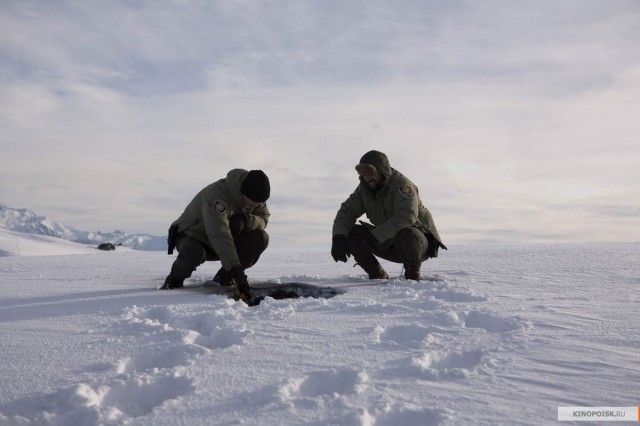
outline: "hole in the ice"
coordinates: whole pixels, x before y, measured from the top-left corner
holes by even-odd
[[[252,284],[252,298],[247,302],[251,306],[256,306],[267,297],[275,299],[304,298],[310,297],[315,298],[323,298],[328,299],[336,296],[340,294],[344,294],[347,290],[330,287],[322,287],[304,283],[274,283]]]

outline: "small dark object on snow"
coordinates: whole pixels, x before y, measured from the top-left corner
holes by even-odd
[[[116,248],[115,244],[111,243],[102,243],[97,246],[98,249],[108,251],[112,251],[116,249]]]

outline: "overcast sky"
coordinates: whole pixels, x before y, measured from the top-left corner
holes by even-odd
[[[489,242],[640,241],[640,0],[461,1],[194,1],[0,1],[0,203],[16,208],[28,208],[67,225],[86,230],[145,232],[162,235],[199,189],[224,176],[231,168],[262,169],[271,177],[271,241],[280,244],[329,244],[332,222],[338,208],[358,184],[354,166],[365,152],[375,148],[387,154],[392,165],[419,186],[423,203],[430,209],[445,243]]]

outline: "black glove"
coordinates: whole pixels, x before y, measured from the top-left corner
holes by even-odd
[[[331,255],[336,262],[341,261],[346,263],[351,254],[349,248],[347,237],[344,235],[334,235],[332,239]]]
[[[248,221],[248,215],[244,213],[234,213],[229,219],[229,227],[232,235],[235,240],[241,233],[242,233],[246,226]]]
[[[247,277],[244,270],[241,266],[235,266],[229,271],[229,275],[235,283],[239,294],[241,299],[245,301],[251,299],[251,289],[248,283]]]

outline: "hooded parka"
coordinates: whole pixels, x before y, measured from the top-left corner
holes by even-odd
[[[229,171],[226,177],[211,184],[200,191],[187,206],[182,214],[171,226],[177,226],[177,233],[185,232],[184,234],[203,243],[218,255],[224,268],[228,271],[235,266],[241,266],[229,225],[229,217],[236,213],[246,213],[248,218],[244,229],[248,231],[258,229],[266,229],[270,214],[265,202],[255,208],[247,207],[240,189],[242,183],[247,176],[249,172],[242,169],[234,169]]]
[[[444,247],[430,212],[421,202],[418,189],[412,182],[398,171],[392,168],[385,154],[378,151],[371,151],[364,155],[356,169],[365,163],[373,166],[384,178],[381,186],[374,192],[360,177],[360,183],[352,194],[341,206],[334,221],[332,235],[348,235],[358,218],[364,214],[374,226],[370,232],[378,243],[378,248],[383,249],[393,244],[393,239],[400,230],[409,227],[414,227],[419,229],[427,235],[432,235],[440,247]]]

